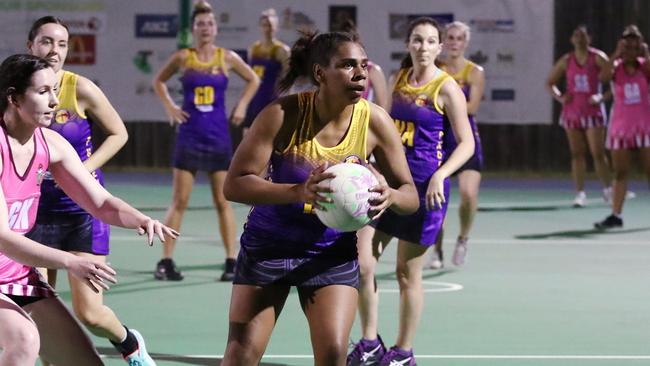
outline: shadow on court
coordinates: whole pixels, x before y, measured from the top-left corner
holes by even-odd
[[[650,231],[650,227],[643,228],[633,228],[629,229],[605,230],[596,229],[580,230],[571,230],[543,233],[533,234],[515,235],[515,239],[538,239],[561,238],[591,238],[597,235],[611,235],[635,233]]]
[[[190,365],[212,365],[219,364],[222,360],[221,358],[209,357],[193,357],[178,355],[174,355],[149,352],[150,356],[156,360],[154,361],[166,361],[182,363]],[[100,354],[108,358],[115,359],[121,359],[121,356],[113,348],[107,347],[97,347]],[[286,364],[261,362],[259,366],[289,366]]]
[[[457,270],[452,268],[445,268],[428,273],[429,269],[424,268],[425,272],[423,274],[422,279],[429,279],[434,278],[441,277],[445,275],[457,272]],[[395,280],[397,279],[394,271],[390,271],[392,272],[387,272],[375,275],[376,281],[382,281]]]

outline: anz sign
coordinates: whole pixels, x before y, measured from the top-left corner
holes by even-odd
[[[167,15],[163,14],[136,14],[135,19],[135,34],[136,38],[172,38],[176,37],[179,25],[178,16],[171,14]]]

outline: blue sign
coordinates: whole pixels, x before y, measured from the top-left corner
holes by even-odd
[[[179,20],[177,15],[153,14],[136,14],[135,21],[135,36],[138,38],[175,38],[179,27]]]
[[[491,99],[494,101],[514,101],[515,99],[515,90],[513,89],[492,89],[491,92]]]

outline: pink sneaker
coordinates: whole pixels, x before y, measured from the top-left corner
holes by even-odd
[[[466,263],[467,251],[468,250],[467,246],[468,238],[464,238],[458,237],[453,255],[452,262],[454,265],[459,267],[464,265]]]

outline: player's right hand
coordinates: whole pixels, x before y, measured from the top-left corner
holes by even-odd
[[[72,257],[66,268],[67,272],[80,279],[95,292],[99,293],[101,289],[106,290],[110,289],[106,281],[114,284],[117,283],[115,278],[116,272],[109,266],[105,263],[87,258],[71,255]]]

